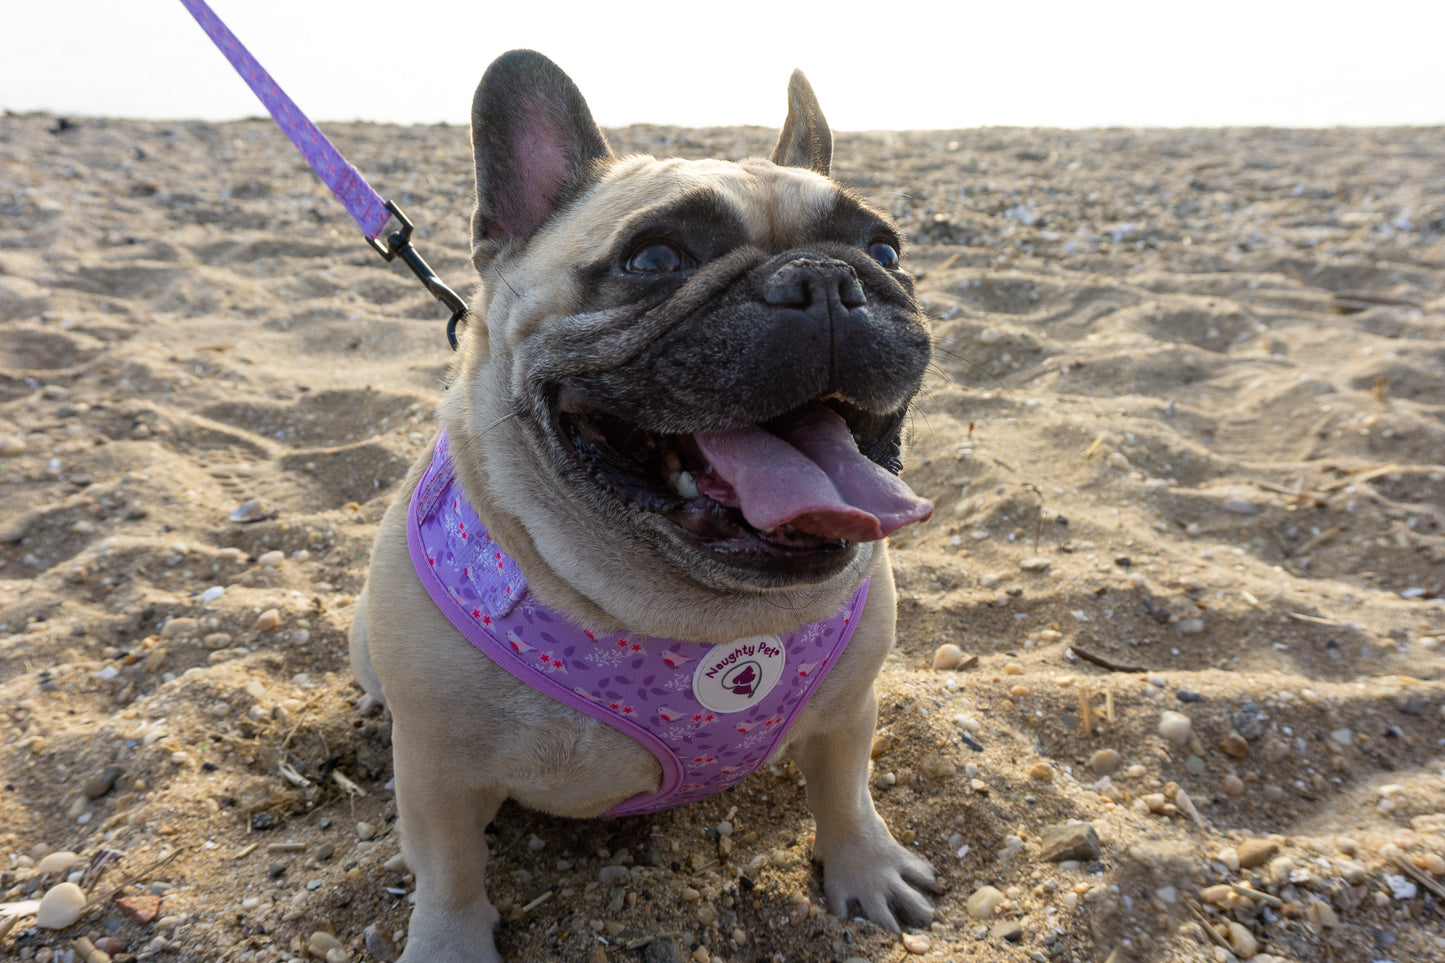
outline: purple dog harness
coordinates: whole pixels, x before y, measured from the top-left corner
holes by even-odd
[[[419,578],[438,607],[472,644],[513,676],[562,703],[614,727],[648,748],[662,765],[662,781],[656,793],[642,793],[614,807],[606,815],[617,816],[656,812],[711,795],[740,782],[774,752],[788,729],[847,645],[867,597],[867,579],[841,611],[828,619],[802,626],[786,636],[755,636],[713,646],[691,641],[634,636],[625,632],[593,634],[535,600],[518,565],[493,542],[457,483],[445,433],[439,437],[431,463],[412,496],[408,518],[408,547]]]

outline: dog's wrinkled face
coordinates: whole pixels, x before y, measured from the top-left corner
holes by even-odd
[[[619,551],[638,550],[711,589],[767,589],[823,582],[848,567],[860,545],[928,515],[931,507],[897,479],[902,422],[930,357],[929,333],[900,260],[900,238],[888,218],[827,177],[832,141],[806,81],[795,75],[788,123],[772,159],[735,162],[613,158],[570,80],[538,64],[534,74],[479,89],[474,129],[479,193],[474,256],[486,282],[486,319],[470,322],[461,383],[474,391],[468,420],[497,500],[515,514],[526,497],[573,516],[578,531],[606,533]],[[520,434],[527,457],[487,458],[493,429]]]

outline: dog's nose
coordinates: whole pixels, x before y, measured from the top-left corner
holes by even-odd
[[[841,261],[829,258],[802,256],[794,259],[779,267],[765,284],[763,294],[768,305],[808,310],[850,310],[867,304],[865,294],[852,267]]]

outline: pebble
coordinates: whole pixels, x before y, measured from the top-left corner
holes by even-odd
[[[307,942],[307,950],[312,956],[325,959],[330,951],[334,949],[344,949],[343,944],[335,935],[325,931],[316,931],[309,938]]]
[[[278,510],[257,498],[252,498],[242,503],[232,510],[228,516],[230,521],[240,524],[247,524],[257,522],[274,517],[278,514]]]
[[[367,956],[379,963],[392,963],[396,958],[396,949],[389,938],[373,923],[366,928],[366,933],[361,934],[361,939],[366,945]]]
[[[40,860],[36,867],[37,872],[42,875],[49,875],[66,872],[76,861],[78,857],[76,853],[71,851],[59,851],[48,854]]]
[[[1161,713],[1158,728],[1159,735],[1176,749],[1182,749],[1187,745],[1192,734],[1192,721],[1188,716],[1182,713],[1167,710]]]
[[[196,618],[178,617],[167,621],[159,633],[162,638],[171,638],[195,634],[199,629],[199,622]]]
[[[1225,754],[1236,759],[1245,759],[1250,753],[1250,748],[1247,740],[1238,731],[1232,730],[1220,740],[1219,747]]]
[[[1204,628],[1204,621],[1200,618],[1189,618],[1180,620],[1176,625],[1176,629],[1182,634],[1197,634],[1203,632]]]
[[[23,454],[27,449],[27,445],[25,441],[22,437],[10,435],[0,436],[0,457],[8,457]]]
[[[1258,942],[1250,930],[1241,924],[1231,920],[1228,924],[1229,933],[1228,940],[1237,957],[1241,959],[1250,959],[1258,954]]]
[[[1265,734],[1268,717],[1257,703],[1248,701],[1241,705],[1239,710],[1233,715],[1232,720],[1234,731],[1247,740],[1252,741],[1257,739]]]
[[[956,669],[962,663],[964,656],[960,647],[951,643],[946,643],[937,649],[933,658],[933,667],[935,671]]]
[[[36,925],[42,928],[56,930],[65,928],[76,922],[87,900],[84,891],[73,882],[61,882],[48,890],[40,900],[36,913]]]
[[[279,626],[281,622],[280,611],[276,608],[269,608],[258,615],[254,624],[254,628],[259,631],[269,631],[273,630]]]
[[[1017,943],[1021,941],[1023,936],[1023,927],[1017,920],[1002,920],[995,924],[990,931],[990,936],[995,939],[1000,939],[1012,943]]]
[[[258,564],[265,567],[276,567],[282,564],[285,558],[285,553],[280,550],[270,550],[260,555],[257,560]]]
[[[905,933],[902,937],[902,944],[908,953],[916,955],[921,955],[927,953],[931,947],[931,940],[926,936],[919,934],[911,934]]]
[[[1240,867],[1246,869],[1258,868],[1271,860],[1278,852],[1280,848],[1278,843],[1269,839],[1252,838],[1244,840],[1235,847]]]
[[[1041,573],[1049,570],[1051,566],[1051,561],[1045,557],[1039,556],[1035,556],[1024,559],[1018,563],[1021,570],[1028,572]]]
[[[1231,497],[1226,500],[1224,504],[1225,510],[1232,513],[1243,515],[1252,515],[1260,513],[1262,510],[1259,505],[1251,501],[1236,497]]]
[[[969,916],[975,919],[987,919],[992,916],[997,907],[1005,901],[1006,895],[995,887],[985,885],[974,891],[968,898],[966,902],[966,908]]]
[[[1101,843],[1096,830],[1088,823],[1056,824],[1044,827],[1041,833],[1041,858],[1046,861],[1057,862],[1072,860],[1083,862],[1098,860],[1101,855]]]
[[[946,778],[957,774],[957,765],[946,756],[940,753],[934,753],[923,759],[919,766],[919,770],[927,777],[931,779],[937,779]]]
[[[631,878],[628,868],[624,866],[613,865],[603,867],[599,874],[599,882],[609,886],[627,882]]]
[[[1046,763],[1040,762],[1031,767],[1028,771],[1028,775],[1031,779],[1042,782],[1051,782],[1053,779],[1053,769]]]
[[[1123,763],[1123,759],[1120,753],[1113,749],[1106,748],[1097,751],[1090,756],[1086,764],[1091,771],[1100,776],[1109,775],[1117,771]]]
[[[356,831],[359,839],[365,841],[373,839],[377,831],[374,825],[365,821],[361,821],[356,824]]]

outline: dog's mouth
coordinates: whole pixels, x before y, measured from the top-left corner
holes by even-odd
[[[878,540],[909,523],[928,519],[933,508],[897,477],[902,413],[872,414],[836,395],[814,401],[784,415],[756,425],[726,431],[667,434],[648,431],[594,407],[562,390],[555,406],[561,437],[594,482],[621,500],[668,520],[676,529],[716,553],[764,563],[785,557],[840,553],[852,542]]]

